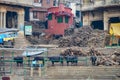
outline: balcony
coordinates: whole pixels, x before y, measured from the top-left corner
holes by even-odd
[[[92,10],[96,8],[102,7],[115,6],[120,6],[120,0],[101,0],[97,1],[95,0],[94,2],[90,3],[83,3],[81,9],[83,11]]]
[[[7,4],[15,5],[24,6],[32,6],[33,4],[33,0],[0,0],[0,3]]]

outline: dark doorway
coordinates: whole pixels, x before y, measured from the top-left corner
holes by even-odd
[[[113,17],[109,19],[109,23],[120,23],[120,17]]]
[[[7,11],[6,18],[6,27],[9,28],[17,28],[18,26],[18,14],[15,12],[13,12]]]
[[[91,25],[93,29],[97,29],[104,30],[103,20],[99,20],[97,21],[92,21]]]

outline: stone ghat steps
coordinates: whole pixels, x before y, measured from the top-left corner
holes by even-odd
[[[116,77],[116,74],[120,73],[120,67],[107,67],[109,68],[101,67],[73,67],[69,66],[71,67],[52,67],[48,69],[47,70],[47,75],[52,77],[52,78],[56,77],[54,78],[59,78],[57,77],[61,78],[67,76],[69,79],[70,77],[74,79],[74,78],[78,78],[91,76],[94,77],[98,78],[102,77],[100,78],[106,77],[104,78],[109,77],[107,78],[112,77]]]
[[[118,75],[117,74],[119,74],[119,75],[120,76],[120,67],[120,66],[100,66],[102,67],[98,66],[86,66],[88,67],[82,66],[50,66],[52,67],[48,67],[47,70],[46,68],[44,73],[43,71],[44,75],[43,73],[41,77],[39,75],[38,77],[38,72],[36,69],[34,73],[35,73],[33,77],[30,76],[30,72],[29,68],[27,71],[27,75],[23,75],[24,71],[22,68],[16,71],[15,75],[16,74],[16,75],[10,77],[13,79],[11,80],[17,80],[19,78],[21,80],[120,80],[120,77],[116,76]],[[19,74],[18,76],[17,74]]]
[[[96,79],[101,80],[120,80],[120,78],[116,75],[119,74],[120,74],[120,66],[116,67],[103,67],[105,66],[101,67],[95,67],[97,66],[89,67],[85,67],[73,66],[75,67],[71,66],[53,66],[55,67],[50,67],[46,69],[46,71],[44,75],[42,75],[42,77],[37,76],[37,74],[32,77],[29,77],[30,80],[41,80],[39,79],[44,80],[86,80],[90,78],[90,80],[92,79],[94,80],[98,80]]]
[[[26,39],[23,33],[21,32],[19,32],[17,37],[15,39],[15,48],[19,48],[29,46],[27,45],[31,45],[30,44]]]

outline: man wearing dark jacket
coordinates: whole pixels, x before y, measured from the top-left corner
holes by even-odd
[[[94,65],[95,67],[97,58],[95,55],[92,55],[90,58],[90,59],[92,63],[92,65]]]

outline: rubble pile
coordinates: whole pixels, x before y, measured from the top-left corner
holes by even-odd
[[[104,65],[109,66],[116,65],[120,65],[120,52],[118,53],[119,55],[115,54],[115,53],[105,56],[102,55],[102,56],[98,58],[98,62],[97,60],[98,65]]]
[[[66,36],[60,39],[59,42],[59,47],[70,47],[74,46],[83,47],[88,47],[92,46],[97,47],[104,47],[105,39],[107,33],[105,31],[101,30],[93,30],[91,27],[85,26],[81,28],[76,32],[73,32],[75,33],[70,36]]]
[[[97,58],[97,65],[104,65],[108,66],[115,65],[120,65],[120,52],[116,52],[116,51],[110,53],[112,54],[107,54],[107,55],[103,53],[102,53],[99,51],[93,48],[92,48],[85,52],[81,49],[76,49],[70,48],[68,49],[67,49],[60,53],[60,55],[64,57],[67,56],[74,56],[83,57],[88,56],[88,58],[92,56],[94,54]]]
[[[74,28],[70,28],[66,29],[64,34],[65,36],[69,36],[73,34],[74,32]]]
[[[77,48],[69,48],[67,49],[63,50],[65,51],[61,51],[63,52],[59,54],[62,56],[65,56],[70,55],[68,56],[73,55],[80,57],[78,56],[91,56],[92,54],[92,53],[96,55],[96,56],[100,56],[103,55],[101,56],[105,55],[99,52],[99,51],[92,48],[91,49],[86,51],[86,52],[81,49]]]

